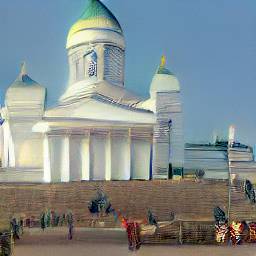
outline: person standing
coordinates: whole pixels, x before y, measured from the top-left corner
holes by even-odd
[[[23,235],[23,227],[24,223],[22,218],[20,218],[19,224],[20,230],[20,234]]]
[[[129,250],[134,251],[139,250],[141,245],[141,243],[139,231],[139,223],[135,221],[130,219],[130,220],[123,218],[122,223],[124,228],[125,226],[127,234],[128,240],[128,246]]]
[[[60,222],[60,226],[63,226],[66,220],[66,216],[65,213],[63,214],[62,215]]]
[[[46,227],[46,221],[45,220],[46,216],[45,212],[43,212],[40,219],[40,225],[42,230],[44,231]]]
[[[72,212],[69,212],[67,215],[68,232],[68,240],[72,240],[73,238],[73,233],[74,223],[73,216]]]
[[[11,231],[12,229],[14,239],[20,239],[19,234],[19,226],[17,222],[16,218],[13,218],[11,222]]]

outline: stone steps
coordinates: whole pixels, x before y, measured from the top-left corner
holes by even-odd
[[[256,205],[251,204],[249,200],[246,198],[244,190],[242,185],[235,185],[231,187],[231,216],[230,214],[232,221],[233,219],[240,220],[244,220],[255,221],[256,219]]]
[[[88,210],[88,204],[96,195],[98,189],[103,190],[109,198],[114,209],[121,212],[125,215],[137,219],[146,219],[148,209],[152,210],[159,220],[168,221],[170,217],[170,213],[174,211],[176,219],[185,220],[202,220],[213,221],[213,209],[217,206],[227,209],[228,201],[228,191],[227,182],[205,182],[199,183],[192,181],[183,181],[179,182],[167,181],[110,181],[108,182],[77,182],[57,184],[27,185],[18,185],[6,184],[0,185],[0,191],[4,209],[6,214],[22,214],[28,217],[33,216],[38,219],[40,215],[46,208],[57,211],[59,214],[65,213],[70,209],[74,214],[76,221],[76,225],[85,227],[90,225],[90,222],[93,218]],[[113,227],[120,226],[120,223],[115,223],[113,216],[103,217],[106,227]]]
[[[22,169],[6,169],[6,168],[0,170],[0,183],[42,183],[43,181],[43,170],[39,169],[24,170]]]

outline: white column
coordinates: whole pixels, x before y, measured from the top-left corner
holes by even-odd
[[[15,148],[13,140],[13,135],[11,129],[11,125],[8,121],[6,124],[6,128],[7,144],[8,144],[7,149],[8,167],[13,167],[13,169],[16,165],[15,152]]]
[[[81,145],[82,136],[80,135],[71,135],[70,138],[69,145],[70,149],[69,147],[70,168],[70,181],[80,181],[81,179],[82,173],[81,175],[82,165],[82,159],[81,148],[80,143]]]
[[[75,134],[70,136],[69,145],[69,151],[70,171],[70,181],[78,181],[85,180],[89,181],[90,179],[90,134],[91,133],[87,132],[84,134]]]
[[[111,179],[111,174],[112,164],[111,153],[112,155],[111,148],[112,145],[111,140],[111,132],[109,132],[106,139],[106,151],[105,168],[105,179],[106,181],[110,181]],[[117,158],[116,160],[118,161]]]
[[[70,181],[70,177],[69,148],[69,136],[65,135],[49,135],[47,139],[45,139],[44,144],[44,154],[45,178],[47,182],[68,182]],[[46,162],[49,160],[49,163]]]
[[[93,180],[105,180],[106,176],[106,149],[107,139],[106,132],[102,131],[93,131],[93,133],[91,133],[90,139],[90,179]]]
[[[13,138],[10,127],[10,123],[7,121],[3,124],[4,140],[4,152],[3,167],[15,167],[16,162],[15,159],[15,150],[13,140]]]
[[[130,137],[128,129],[123,131],[114,131],[112,132],[111,141],[111,180],[130,180],[131,161],[130,148]]]
[[[61,151],[62,149],[61,136],[53,135],[48,135],[48,139],[49,155],[49,159],[50,159],[49,163],[48,172],[46,168],[46,174],[47,172],[49,176],[50,174],[50,182],[61,182]],[[47,141],[45,141],[46,149],[47,147]],[[46,161],[45,163],[46,167],[47,165]],[[47,158],[44,160],[47,161]]]
[[[151,138],[146,136],[146,134],[150,134],[150,132],[145,132],[138,130],[133,130],[132,132],[131,147],[131,179],[135,179],[148,180],[150,179],[150,170],[151,152],[151,148],[152,142]]]
[[[9,167],[14,167],[16,166],[15,155],[15,148],[12,135],[10,133],[10,136],[8,142],[9,144],[8,149],[9,163]]]
[[[64,138],[62,138],[61,158],[61,170],[60,168],[61,176],[61,182],[69,182],[70,180],[70,137],[67,135],[66,134]]]
[[[132,142],[131,135],[131,129],[129,129],[128,132],[127,150],[127,166],[125,174],[125,178],[126,176],[127,180],[130,180],[131,178],[132,173],[131,158],[132,160],[131,149]]]
[[[9,156],[8,158],[9,152],[9,141],[10,135],[8,129],[8,127],[6,123],[4,123],[2,127],[3,127],[3,145],[2,162],[2,167],[6,168],[9,167]]]
[[[45,134],[43,143],[43,147],[44,169],[44,182],[49,183],[52,181],[51,166],[50,148],[49,145],[49,138],[47,134]]]
[[[0,154],[1,160],[3,163],[4,148],[4,139],[3,126],[0,125]],[[1,164],[2,166],[2,163]]]
[[[84,134],[86,135],[82,138],[80,146],[81,158],[81,180],[89,181],[90,179],[90,133],[86,134]]]

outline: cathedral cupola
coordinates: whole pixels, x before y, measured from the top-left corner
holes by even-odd
[[[157,70],[156,74],[154,76],[151,84],[150,91],[151,98],[155,98],[156,97],[156,93],[163,92],[179,92],[180,90],[180,85],[178,80],[174,74],[168,69],[166,67],[166,57],[164,56],[162,56],[161,61],[161,63]]]
[[[46,89],[31,78],[27,73],[25,63],[23,63],[19,74],[17,78],[11,85],[7,90],[5,100],[5,104],[8,111],[8,117],[15,117],[20,115],[25,116],[32,116],[34,117],[43,115],[45,105]]]
[[[60,102],[65,102],[76,99],[87,93],[90,88],[97,84],[105,83],[116,86],[124,87],[124,74],[125,52],[125,42],[122,29],[117,19],[107,7],[99,0],[89,0],[89,3],[79,19],[71,28],[68,35],[66,48],[68,52],[69,66],[69,80],[68,87],[64,95],[60,98]]]
[[[93,43],[107,42],[115,44],[123,48],[125,46],[122,28],[116,18],[112,13],[101,1],[97,0],[90,0],[88,5],[78,20],[71,28],[68,35],[67,42],[67,49],[78,46],[82,44],[90,43],[95,42]]]

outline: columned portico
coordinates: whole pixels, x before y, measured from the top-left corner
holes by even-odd
[[[85,130],[80,129],[79,131],[70,129],[67,131],[56,131],[46,133],[44,139],[44,182],[51,182],[88,181],[93,180],[122,180],[139,179],[146,180],[150,179],[150,165],[152,141],[152,131],[141,128],[124,128],[120,129],[110,128],[88,128]]]

